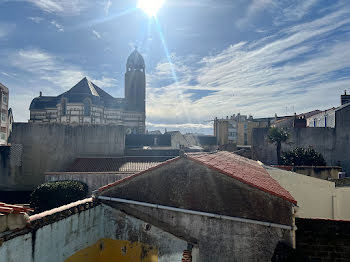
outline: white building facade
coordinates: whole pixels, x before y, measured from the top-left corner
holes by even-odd
[[[48,123],[75,124],[95,124],[118,125],[125,126],[126,134],[141,134],[145,133],[145,65],[142,57],[136,49],[129,57],[127,61],[127,67],[125,75],[125,98],[115,98],[104,91],[85,77],[68,91],[56,97],[44,96],[40,93],[40,97],[34,98],[30,106],[30,118],[29,122],[36,123]]]

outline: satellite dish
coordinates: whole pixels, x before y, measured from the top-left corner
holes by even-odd
[[[131,128],[127,128],[126,131],[127,136],[128,135],[132,133],[132,132]]]

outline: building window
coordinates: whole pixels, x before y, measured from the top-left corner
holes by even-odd
[[[327,127],[327,116],[325,116],[325,127]]]
[[[1,117],[2,122],[6,122],[6,114],[3,113],[2,112]]]
[[[67,107],[67,103],[65,98],[64,100],[63,98],[61,106],[62,112],[62,116],[66,116]]]
[[[6,134],[5,133],[1,133],[1,140],[5,140]]]
[[[84,116],[90,116],[91,114],[91,104],[90,100],[84,100]]]
[[[3,103],[6,104],[7,104],[7,96],[5,95],[3,95]]]

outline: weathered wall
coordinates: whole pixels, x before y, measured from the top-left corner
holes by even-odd
[[[291,216],[292,204],[285,200],[243,183],[233,178],[206,167],[186,158],[182,158],[159,168],[155,169],[115,186],[108,190],[102,193],[102,195],[133,200],[137,201],[157,204],[224,215],[247,218],[284,224],[288,225],[292,225]]]
[[[349,261],[350,255],[350,223],[346,221],[316,220],[318,219],[296,219],[296,225],[298,229],[296,232],[297,250],[302,253],[310,259],[310,261],[315,261],[330,262],[337,261],[341,262]]]
[[[111,202],[109,204],[123,210],[128,213],[152,224],[175,235],[181,235],[188,241],[197,244],[199,251],[199,261],[204,262],[221,261],[219,262],[271,261],[276,246],[279,241],[285,241],[291,245],[291,237],[290,230],[276,228],[253,224],[244,223],[196,215],[188,214],[172,211],[134,205],[118,204]],[[167,260],[170,261],[181,261],[179,260]]]
[[[80,181],[83,182],[88,185],[88,195],[91,195],[92,191],[93,191],[99,188],[108,184],[124,178],[128,176],[132,175],[132,173],[127,174],[114,173],[110,172],[102,173],[86,173],[66,172],[47,172],[49,173],[45,173],[45,182],[57,181],[70,180]]]
[[[343,220],[350,220],[350,207],[348,203],[350,196],[350,187],[336,187],[334,182],[307,176],[293,172],[287,171],[281,169],[265,166],[265,168],[269,173],[277,182],[291,193],[293,197],[297,200],[299,208],[297,213],[297,217],[308,218],[338,219]]]
[[[333,166],[341,166],[344,172],[350,172],[350,160],[348,156],[350,155],[350,135],[349,130],[350,126],[345,126],[347,122],[343,120],[344,125],[333,128],[300,128],[288,129],[290,137],[286,143],[282,143],[282,151],[288,151],[295,147],[301,147],[306,148],[311,145],[315,150],[323,155],[328,165]],[[276,147],[268,142],[267,138],[268,128],[257,128],[253,129],[252,148],[253,159],[262,161],[263,163],[270,164],[277,164]]]
[[[19,261],[37,262],[58,261],[56,262],[71,261],[122,261],[145,262],[156,261],[160,262],[175,261],[181,261],[182,253],[187,247],[187,242],[141,220],[127,215],[119,211],[104,205],[99,205],[94,207],[67,217],[58,221],[54,221],[50,222],[50,218],[45,220],[46,224],[35,231],[21,235],[18,231],[14,238],[4,241],[0,247],[0,262],[21,262]],[[110,251],[114,248],[114,252]]]
[[[87,125],[73,126],[58,124],[17,123],[15,123],[9,141],[13,144],[21,145],[23,149],[21,156],[21,167],[11,168],[10,173],[6,175],[11,177],[10,184],[0,184],[0,190],[4,187],[13,190],[31,190],[40,184],[44,182],[44,172],[51,171],[61,171],[78,156],[118,156],[124,154],[125,137],[123,127],[119,126],[93,125]]]

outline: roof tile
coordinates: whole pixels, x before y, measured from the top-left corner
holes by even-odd
[[[277,181],[273,179],[265,169],[255,161],[251,160],[229,152],[221,151],[216,153],[196,154],[188,154],[188,158],[214,169],[215,169],[221,173],[225,174],[242,182],[249,185],[271,194],[282,198],[296,204],[297,202],[288,191],[281,186]]]

